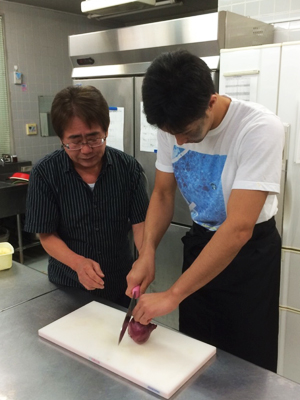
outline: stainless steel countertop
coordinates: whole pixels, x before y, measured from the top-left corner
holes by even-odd
[[[69,400],[96,399],[111,400],[128,399],[147,400],[160,399],[162,398],[118,376],[91,362],[39,337],[38,330],[46,325],[96,299],[88,293],[76,290],[57,288],[49,283],[47,276],[14,262],[15,273],[5,279],[10,286],[10,291],[15,293],[17,300],[11,300],[11,305],[0,312],[0,372],[0,397],[9,400],[47,400],[62,399]],[[218,349],[217,355],[170,399],[185,400],[293,400],[300,398],[300,385],[235,357]],[[23,302],[19,302],[21,286],[26,292]],[[2,299],[2,289],[5,285],[0,273],[0,290]],[[40,293],[36,296],[39,279],[41,283]],[[30,299],[30,289],[32,285],[35,295]]]

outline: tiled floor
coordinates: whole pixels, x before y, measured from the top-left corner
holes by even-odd
[[[47,274],[48,258],[48,256],[44,249],[43,249],[41,245],[39,245],[34,247],[24,250],[24,260],[23,264],[29,267],[39,271],[43,273]],[[18,261],[17,258],[16,261]]]
[[[23,264],[27,266],[43,273],[47,275],[48,258],[47,254],[40,244],[34,247],[24,250],[24,260]],[[162,317],[156,318],[156,321],[171,328],[178,330],[178,310],[176,310],[171,313]],[[14,256],[14,261],[19,261],[17,252]]]

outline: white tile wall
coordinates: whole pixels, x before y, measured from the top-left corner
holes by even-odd
[[[236,4],[232,4],[231,7],[231,11],[237,14],[244,15],[245,15],[246,4],[242,2],[240,2]]]
[[[245,15],[250,16],[255,16],[259,15],[260,11],[260,1],[250,1],[252,2],[247,2],[245,5]]]
[[[225,10],[235,12],[244,15],[269,23],[279,22],[286,21],[291,21],[300,19],[300,0],[290,0],[286,1],[282,0],[218,0],[218,11]]]
[[[300,41],[300,20],[296,21],[279,23],[274,24],[275,30],[274,38],[274,42],[277,43],[293,41]]]
[[[63,88],[71,84],[71,65],[68,55],[68,35],[83,33],[100,30],[99,22],[90,20],[85,16],[78,16],[71,14],[53,11],[4,1],[0,1],[0,12],[4,17],[10,94],[11,98],[14,145],[14,154],[18,154],[19,161],[30,160],[34,163],[45,155],[60,147],[58,137],[41,137],[39,133],[35,136],[26,136],[26,123],[37,123],[39,128],[38,95],[54,95]],[[24,88],[13,84],[13,75],[14,65],[18,66],[20,71],[23,75]]]
[[[218,0],[218,10],[229,11],[243,15],[268,23],[274,24],[275,30],[274,39],[274,43],[279,43],[289,41],[300,41],[300,0],[290,0],[286,1],[282,0]]]

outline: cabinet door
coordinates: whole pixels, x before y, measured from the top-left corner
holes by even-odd
[[[278,84],[279,78],[280,66],[281,44],[267,45],[235,49],[229,49],[221,50],[220,62],[219,93],[231,95],[233,97],[239,98],[256,102],[263,105],[275,113],[277,112]]]
[[[285,309],[280,309],[280,314],[279,347],[278,366],[277,374],[281,375],[298,383],[300,383],[300,348],[299,344],[300,332],[300,313]]]
[[[282,53],[279,94],[278,107],[278,114],[282,121],[290,124],[286,185],[284,201],[283,230],[283,247],[300,249],[300,232],[299,215],[300,187],[299,183],[300,179],[300,89],[300,43],[291,43],[282,44]]]
[[[300,252],[285,250],[284,248],[282,251],[281,275],[280,296],[280,306],[285,307],[291,308],[295,310],[300,313],[300,291],[299,287],[300,281]],[[299,337],[299,347],[300,345],[300,335]]]

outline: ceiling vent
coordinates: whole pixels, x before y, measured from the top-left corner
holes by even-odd
[[[105,16],[121,14],[128,13],[150,9],[154,9],[154,7],[178,3],[178,0],[86,0],[81,2],[81,8],[82,12],[91,16]]]

